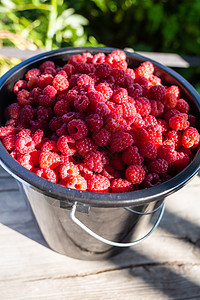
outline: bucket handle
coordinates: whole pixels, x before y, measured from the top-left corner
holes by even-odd
[[[75,202],[72,207],[70,214],[70,217],[72,220],[74,222],[90,235],[100,241],[109,245],[119,247],[130,247],[135,245],[141,242],[147,238],[156,228],[160,222],[164,213],[165,207],[165,202],[164,202],[159,206],[160,210],[159,216],[158,217],[155,223],[151,229],[146,235],[139,239],[135,241],[127,243],[120,243],[111,241],[104,238],[100,236],[94,232],[85,225],[78,219],[76,218],[75,214],[76,210],[77,202]]]

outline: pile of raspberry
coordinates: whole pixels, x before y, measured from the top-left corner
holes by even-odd
[[[28,170],[49,181],[71,189],[94,192],[109,192],[113,193],[128,192],[156,186],[173,177],[185,168],[192,160],[199,144],[200,136],[196,126],[196,117],[190,113],[189,103],[181,97],[178,85],[166,86],[161,83],[161,79],[154,74],[154,65],[148,61],[143,62],[139,67],[134,69],[128,66],[125,53],[119,49],[109,54],[99,53],[94,56],[88,52],[72,56],[64,66],[58,66],[52,61],[46,61],[37,68],[32,68],[26,73],[24,78],[16,82],[14,86],[14,91],[17,101],[8,106],[5,111],[6,122],[5,126],[0,127],[0,136],[2,143],[12,157]]]

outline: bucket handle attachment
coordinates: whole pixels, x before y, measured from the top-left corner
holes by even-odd
[[[77,219],[75,215],[76,211],[77,202],[75,202],[72,207],[70,214],[70,217],[72,220],[74,222],[85,231],[90,235],[100,241],[109,245],[119,247],[130,247],[135,245],[141,242],[147,238],[156,228],[159,224],[161,220],[164,213],[165,207],[165,202],[164,202],[159,206],[160,210],[159,216],[158,217],[155,223],[148,233],[146,235],[139,239],[132,242],[126,243],[120,243],[111,241],[104,238],[100,236],[94,232],[85,225],[78,219]]]

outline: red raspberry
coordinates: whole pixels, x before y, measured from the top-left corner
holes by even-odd
[[[5,125],[7,126],[11,125],[12,126],[17,127],[18,123],[19,125],[19,120],[14,119],[10,119],[6,121]]]
[[[76,147],[77,151],[81,156],[85,157],[88,152],[95,151],[97,150],[97,147],[89,137],[85,137],[85,138],[80,139],[76,141]]]
[[[125,82],[126,74],[124,70],[122,70],[114,68],[113,70],[112,68],[111,74],[113,77],[115,81],[115,85],[116,84],[120,86],[123,87],[125,86]]]
[[[119,61],[119,62],[124,61],[126,61],[126,56],[125,52],[124,52],[120,50],[115,50],[111,52],[111,53],[107,55],[106,59],[106,63],[107,63],[112,67],[114,67],[113,64]]]
[[[173,109],[169,110],[165,113],[163,117],[165,121],[169,121],[170,118],[178,114],[181,114],[179,113],[181,112],[176,109]]]
[[[54,98],[56,96],[57,92],[57,91],[53,86],[49,85],[48,85],[44,88],[43,92],[44,94],[51,98]]]
[[[79,175],[79,170],[77,166],[71,162],[67,163],[65,163],[59,166],[59,177],[61,180],[65,179],[69,176],[75,176]]]
[[[151,114],[156,117],[157,117],[163,114],[164,110],[164,104],[160,101],[155,100],[151,100]]]
[[[152,75],[154,71],[154,67],[152,63],[150,61],[146,61],[144,62],[136,69],[135,70],[135,75],[136,77],[141,75],[142,76],[143,76],[148,79],[150,76],[151,75]]]
[[[179,99],[178,98],[177,103],[175,108],[182,113],[188,113],[189,109],[189,104],[183,99]]]
[[[109,64],[105,63],[102,63],[98,64],[95,71],[95,75],[100,78],[100,79],[105,78],[109,76],[111,72],[111,68]]]
[[[134,81],[135,85],[136,83],[139,84],[141,86],[147,86],[148,88],[148,81],[144,76],[140,75],[136,77]]]
[[[166,93],[165,87],[162,85],[153,85],[155,86],[151,86],[149,89],[149,95],[152,100],[161,101],[164,96]]]
[[[86,137],[88,133],[88,129],[86,124],[83,120],[79,119],[75,119],[71,121],[68,124],[68,129],[69,133],[72,137],[73,138],[76,140]]]
[[[134,114],[134,115],[128,118],[127,118],[126,122],[127,120],[128,131],[129,129],[131,133],[135,132],[136,130],[136,132],[145,125],[143,120],[140,114]]]
[[[56,172],[54,170],[50,169],[46,168],[48,169],[39,169],[35,170],[34,174],[35,173],[38,176],[43,178],[53,183],[57,183],[58,182],[58,178]]]
[[[31,96],[30,92],[24,89],[23,89],[19,91],[17,95],[17,100],[21,106],[29,105],[30,103],[30,96]]]
[[[62,126],[63,122],[62,123],[62,118],[58,116],[56,116],[52,118],[49,123],[49,128],[54,132]]]
[[[100,102],[105,102],[107,101],[112,97],[113,93],[112,89],[110,88],[108,84],[104,83],[100,83],[96,86],[96,90],[102,94],[105,100],[103,101],[97,101]]]
[[[27,87],[30,91],[31,90],[35,88],[38,87],[38,81],[39,81],[38,77],[31,77],[27,83]]]
[[[97,103],[101,103],[106,102],[105,98],[103,96],[100,92],[92,91],[94,92],[90,92],[88,95],[89,99],[91,103],[90,106],[92,111],[95,111]]]
[[[153,160],[154,159],[157,157],[157,149],[156,145],[150,142],[148,142],[146,143],[141,145],[140,148],[140,153],[142,157]]]
[[[30,119],[31,121],[34,117],[33,109],[31,105],[26,105],[21,109],[20,114],[20,121],[25,124],[29,124],[30,123]]]
[[[125,120],[122,116],[115,114],[113,114],[111,115],[106,118],[105,127],[107,130],[113,133],[118,131],[122,131],[127,129],[127,124]]]
[[[179,113],[181,114],[178,114],[174,116],[169,119],[169,125],[172,129],[179,130],[183,130],[187,128],[188,126],[189,128],[189,121],[187,121],[188,117],[188,115],[184,113]]]
[[[117,170],[123,171],[125,167],[125,164],[122,158],[122,153],[116,153],[113,155],[112,156],[110,160],[110,163],[113,168]]]
[[[48,151],[58,152],[57,145],[55,141],[51,140],[46,140],[48,141],[44,142],[41,148],[41,151],[44,152],[50,152]]]
[[[160,85],[161,83],[161,79],[158,77],[152,74],[151,74],[149,78],[148,79],[148,83],[149,81],[148,86],[150,87],[156,85]]]
[[[176,107],[177,103],[177,100],[176,96],[172,93],[166,93],[162,99],[161,100],[167,110],[171,109]]]
[[[82,55],[78,54],[76,55],[71,56],[71,57],[68,62],[68,64],[70,64],[74,66],[76,66],[77,63],[81,62],[85,62],[86,60]]]
[[[147,127],[151,125],[157,125],[158,123],[156,118],[152,115],[147,115],[149,116],[145,116],[143,119],[144,123],[144,127]]]
[[[39,77],[38,84],[39,88],[44,89],[47,85],[51,85],[53,80],[53,76],[50,74],[43,74]]]
[[[19,103],[13,103],[7,107],[5,111],[6,120],[7,119],[18,119],[20,115],[20,111],[21,107],[20,107]]]
[[[83,113],[71,111],[67,113],[62,116],[62,119],[64,123],[70,123],[68,122],[74,119],[84,119],[84,115],[81,114]]]
[[[179,172],[183,170],[190,162],[190,158],[189,157],[186,153],[182,152],[177,152],[176,156],[176,160],[169,165],[169,172],[174,175],[175,175]]]
[[[22,137],[31,136],[32,133],[30,129],[24,129],[20,131],[19,131],[17,135],[17,137]]]
[[[130,96],[135,99],[141,96],[142,96],[143,92],[142,86],[140,84],[136,83],[132,84],[134,85],[128,86],[128,92],[129,96]]]
[[[110,180],[117,178],[120,178],[121,175],[119,171],[115,169],[110,165],[106,165],[101,173],[101,175],[105,176],[106,177]]]
[[[160,178],[158,174],[154,173],[148,173],[145,178],[143,182],[144,187],[147,188],[151,187],[156,186],[162,183]]]
[[[16,128],[14,126],[10,125],[6,126],[1,126],[0,129],[0,138],[4,138],[5,136],[14,135],[16,132]]]
[[[182,145],[186,148],[192,148],[192,149],[197,147],[199,145],[200,137],[200,136],[197,129],[193,127],[188,127],[188,128],[184,130],[182,138]]]
[[[15,147],[16,137],[15,135],[9,135],[7,136],[2,139],[2,143],[4,147],[5,147],[7,151],[11,152]]]
[[[55,115],[59,116],[63,116],[65,114],[70,111],[70,107],[69,102],[65,101],[67,100],[62,99],[62,100],[57,101],[54,107],[54,111]]]
[[[59,137],[58,141],[57,142],[57,147],[60,152],[64,155],[66,156],[70,156],[74,155],[75,151],[76,153],[75,145],[75,141],[71,136],[65,135],[67,136],[63,136]]]
[[[86,95],[81,95],[83,96],[78,96],[74,101],[74,106],[78,111],[82,112],[86,111],[90,104],[90,100],[89,99]]]
[[[173,85],[171,86],[166,89],[166,93],[173,93],[177,98],[178,100],[180,96],[180,92],[178,86]]]
[[[126,61],[116,61],[115,63],[114,61],[112,67],[118,69],[126,71],[124,70],[126,70],[128,65]]]
[[[30,153],[31,157],[31,161],[32,161],[34,167],[38,167],[39,165],[39,159],[41,151],[39,150],[35,150]]]
[[[57,72],[56,71],[54,68],[50,67],[46,67],[43,72],[43,74],[49,74],[53,76],[55,76]]]
[[[30,136],[24,136],[17,138],[15,145],[15,149],[22,154],[26,154],[31,152],[33,151],[35,147],[35,143],[34,142]]]
[[[132,182],[134,184],[141,184],[142,182],[145,178],[145,172],[144,168],[140,165],[131,165],[126,169],[125,174],[125,175],[128,181]]]
[[[115,90],[113,94],[113,101],[117,103],[121,104],[128,101],[128,93],[126,89],[124,88],[120,88],[116,90]]]
[[[111,112],[109,108],[106,103],[100,102],[99,101],[96,105],[95,112],[96,113],[100,115],[102,117],[107,117],[110,113]]]
[[[118,193],[129,192],[133,191],[133,184],[129,181],[125,179],[119,178],[112,180],[110,185],[111,191],[111,193]]]
[[[162,158],[166,160],[168,163],[169,164],[175,161],[177,156],[177,153],[174,148],[174,145],[162,145],[157,149],[158,153],[157,151],[157,156],[158,158]]]
[[[165,141],[172,141],[172,143],[173,143],[176,150],[180,148],[182,145],[182,136],[180,131],[173,130],[169,130],[166,135],[165,137]]]
[[[122,152],[122,158],[124,162],[128,165],[133,165],[138,164],[138,165],[142,163],[144,159],[143,158],[138,151],[138,147],[134,146],[131,146],[129,147],[125,150]]]
[[[165,159],[159,158],[154,160],[149,163],[148,168],[150,172],[150,173],[154,173],[163,174],[167,172],[168,167],[168,163]]]
[[[44,62],[40,65],[40,67],[39,68],[42,73],[47,67],[49,67],[56,69],[55,68],[55,63],[52,61],[48,61],[48,60]]]
[[[94,80],[89,76],[85,74],[84,74],[80,76],[77,81],[77,85],[81,86],[94,85]]]
[[[108,102],[106,104],[110,111],[110,114],[114,114],[121,115],[122,117],[123,113],[123,110],[122,105],[120,105],[110,101],[106,101]]]
[[[39,77],[41,75],[41,71],[39,69],[35,68],[31,69],[25,74],[26,81],[27,79],[27,82],[30,78],[35,77]]]
[[[103,125],[103,118],[101,117],[97,114],[91,114],[85,118],[86,122],[86,123],[88,127],[91,132],[95,132],[99,131],[99,130]]]
[[[129,102],[124,102],[126,103],[122,103],[123,116],[125,119],[130,117],[136,113],[136,109],[134,104]]]
[[[86,191],[87,189],[87,182],[85,178],[79,175],[75,176],[69,176],[64,180],[61,182],[61,185],[63,185],[68,188],[79,190]]]
[[[135,106],[137,113],[138,113],[142,116],[146,116],[150,114],[151,110],[151,106],[150,102],[147,98],[143,97],[138,97],[135,102]]]
[[[62,75],[57,74],[54,78],[52,82],[53,86],[56,90],[61,91],[67,90],[69,86],[69,82],[67,78]]]
[[[59,165],[60,161],[60,157],[57,153],[53,152],[41,152],[39,159],[39,162],[40,168],[45,169],[47,168],[54,169]]]
[[[37,118],[39,119],[50,120],[53,116],[53,112],[52,108],[48,107],[50,108],[46,108],[42,106],[38,106],[37,113]]]
[[[83,63],[77,63],[75,67],[75,73],[82,74],[87,74],[91,73],[91,64],[86,63],[82,62]]]
[[[33,167],[32,158],[31,160],[31,155],[29,154],[18,154],[17,156],[17,160],[22,166],[30,171],[32,171]]]
[[[104,53],[98,53],[96,54],[95,54],[92,60],[92,63],[95,64],[105,63],[105,61],[106,57]]]
[[[101,152],[97,151],[93,152],[89,152],[85,157],[84,161],[84,165],[91,170],[98,173],[101,173],[104,167],[108,162],[108,160],[106,156]]]
[[[132,137],[129,133],[125,132],[121,131],[123,132],[117,132],[111,137],[110,146],[111,151],[116,152],[120,152],[124,150],[133,144],[133,142],[134,142]]]
[[[143,143],[150,142],[154,144],[158,147],[162,144],[162,139],[163,141],[162,134],[162,128],[158,125],[150,125],[144,129],[140,129],[139,134],[141,136],[139,136],[141,143]]]
[[[67,125],[65,122],[60,128],[56,130],[56,135],[59,137],[63,135],[68,135],[68,130]]]
[[[71,64],[68,63],[64,65],[63,68],[63,69],[66,73],[69,78],[74,72],[75,70],[75,67]]]
[[[110,186],[110,182],[109,179],[99,174],[94,174],[89,178],[87,183],[88,187],[88,191],[93,192],[108,192]]]
[[[39,103],[39,105],[47,108],[52,107],[55,105],[55,99],[48,97],[50,96],[45,95],[41,95],[38,97]]]
[[[23,89],[26,90],[27,88],[27,82],[24,80],[18,80],[15,84],[13,90],[16,95],[17,95],[19,91]]]
[[[128,77],[132,78],[134,81],[135,77],[135,73],[133,69],[129,68],[128,67],[125,71],[126,75],[128,75]],[[127,81],[127,76],[126,79]]]
[[[194,115],[188,114],[188,121],[190,122],[190,126],[195,127],[195,126],[197,122],[196,117]]]
[[[108,145],[109,142],[111,137],[111,133],[104,128],[101,128],[100,130],[94,133],[92,137],[94,142],[95,142],[95,144],[101,147]]]

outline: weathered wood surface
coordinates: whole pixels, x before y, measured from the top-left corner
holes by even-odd
[[[49,249],[41,234],[25,197],[14,180],[4,171],[0,168],[0,292],[0,299],[7,300],[19,300],[46,299],[50,300],[79,299],[177,299],[200,299],[200,199],[199,195],[200,187],[200,173],[186,186],[168,198],[164,216],[158,228],[147,240],[111,259],[102,261],[82,261],[63,256]]]

